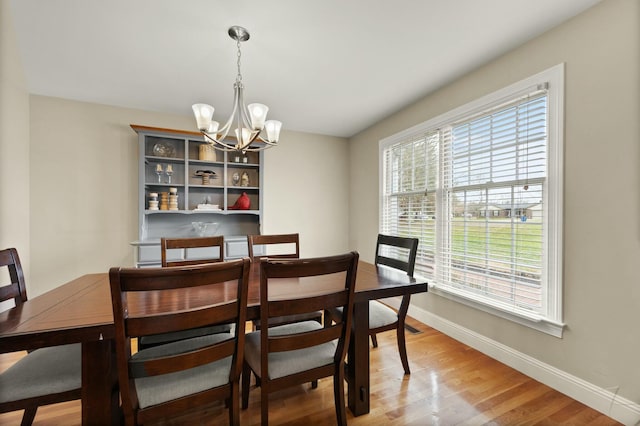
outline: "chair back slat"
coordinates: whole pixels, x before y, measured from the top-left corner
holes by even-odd
[[[419,240],[415,238],[402,237],[379,234],[377,240],[375,262],[378,265],[384,265],[404,271],[410,276],[413,276]]]
[[[187,369],[184,367],[194,368],[198,366],[205,365],[233,355],[236,349],[234,338],[230,337],[227,340],[195,350],[178,354],[165,358],[155,358],[147,360],[133,361],[129,362],[129,373],[132,378],[141,378],[174,373]]]
[[[282,259],[299,258],[299,234],[295,233],[293,234],[283,234],[261,235],[248,235],[247,237],[249,258],[253,261],[257,259],[267,257],[273,259]],[[285,253],[256,255],[255,246],[277,246],[284,247],[282,248],[288,252]]]
[[[206,274],[197,273],[198,270],[209,270],[208,268],[212,264],[201,264],[197,265],[186,265],[189,267],[171,267],[163,268],[162,274],[159,274],[158,268],[127,268],[127,276],[131,278],[126,280],[121,283],[122,292],[135,292],[139,291],[143,292],[153,290],[157,291],[177,289],[205,286],[211,284],[211,278]],[[218,276],[221,281],[232,281],[236,279],[238,271],[242,270],[242,266],[235,262],[226,262],[228,267],[222,269],[218,271]]]
[[[200,308],[194,308],[188,312],[172,313],[141,317],[130,317],[125,320],[125,325],[128,335],[135,337],[178,331],[190,328],[196,328],[214,324],[226,324],[235,321],[238,308],[236,300],[228,303],[218,305],[214,307]]]
[[[206,263],[214,263],[224,261],[224,236],[213,236],[211,237],[183,238],[161,238],[161,261],[163,267],[196,265]],[[201,252],[207,249],[207,256],[190,259],[187,258],[188,250],[200,249]],[[183,250],[181,259],[177,260],[169,259],[169,250],[175,250],[178,249]],[[215,251],[217,255],[212,254]]]
[[[328,327],[313,331],[296,334],[294,337],[286,336],[273,336],[269,338],[269,346],[268,348],[270,353],[295,350],[316,346],[321,343],[324,343],[339,339],[342,333],[342,327],[339,325],[333,325]]]
[[[307,312],[311,312],[328,308],[341,307],[348,303],[349,294],[348,290],[341,291],[317,296],[301,298],[293,305],[290,300],[275,301],[271,301],[269,305],[269,315],[271,316],[298,315]]]

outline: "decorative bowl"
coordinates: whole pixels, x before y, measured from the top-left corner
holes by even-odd
[[[217,231],[220,225],[219,223],[209,222],[192,222],[192,225],[197,234],[201,237],[207,236],[211,236],[215,235],[216,231]]]
[[[155,144],[153,147],[153,155],[160,157],[175,157],[176,155],[176,151],[174,147],[172,145],[165,143],[160,142],[160,143]]]

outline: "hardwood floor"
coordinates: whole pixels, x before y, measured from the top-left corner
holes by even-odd
[[[468,347],[417,321],[407,318],[407,323],[418,330],[417,335],[407,331],[407,348],[412,374],[405,377],[397,351],[394,332],[387,332],[378,336],[379,347],[371,350],[371,413],[355,418],[347,411],[349,425],[469,425],[619,425],[614,420]],[[318,389],[312,390],[308,385],[289,389],[272,395],[270,423],[274,425],[335,425],[332,379],[320,380]],[[74,401],[40,408],[33,425],[60,425],[69,426],[80,425],[80,401]],[[215,403],[206,408],[160,424],[165,425],[218,425],[227,423],[227,413],[222,404]],[[252,387],[249,409],[241,412],[241,425],[256,425],[260,423],[260,391]],[[22,412],[0,414],[0,425],[19,425]],[[0,370],[6,369],[20,355],[0,354]]]

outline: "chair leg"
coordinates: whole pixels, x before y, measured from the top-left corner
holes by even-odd
[[[376,348],[378,347],[378,344],[376,334],[372,334],[370,335],[373,347]]]
[[[269,426],[268,415],[268,399],[269,397],[268,392],[265,386],[261,386],[261,425],[264,426]]]
[[[229,419],[229,424],[235,426],[239,426],[239,422],[240,418],[239,413],[239,402],[238,400],[239,384],[236,380],[231,386],[231,396],[228,401]]]
[[[21,426],[31,426],[36,415],[37,409],[39,407],[35,406],[37,407],[30,407],[25,409],[23,415]]]
[[[347,426],[347,421],[345,404],[344,391],[344,365],[339,365],[334,375],[334,398],[337,424],[340,426]]]
[[[398,349],[403,367],[406,375],[410,375],[410,370],[408,360],[406,348],[405,333],[404,322],[398,325],[397,333],[397,337]]]
[[[252,372],[248,364],[245,361],[243,364],[243,368],[241,380],[242,384],[242,408],[243,410],[248,408],[249,393],[250,387],[250,380]]]
[[[318,385],[318,380],[314,380],[310,383],[312,384],[312,389],[317,389]]]

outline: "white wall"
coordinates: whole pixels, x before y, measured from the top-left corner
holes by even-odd
[[[562,340],[431,294],[419,295],[411,299],[416,306],[436,316],[543,362],[604,389],[640,403],[639,333],[640,293],[638,266],[640,258],[640,153],[639,145],[640,3],[636,0],[607,0],[560,26],[495,60],[353,137],[350,142],[351,182],[350,192],[351,246],[359,250],[365,259],[372,259],[378,225],[378,144],[379,140],[562,62],[566,64],[565,96],[564,317],[567,327]]]

